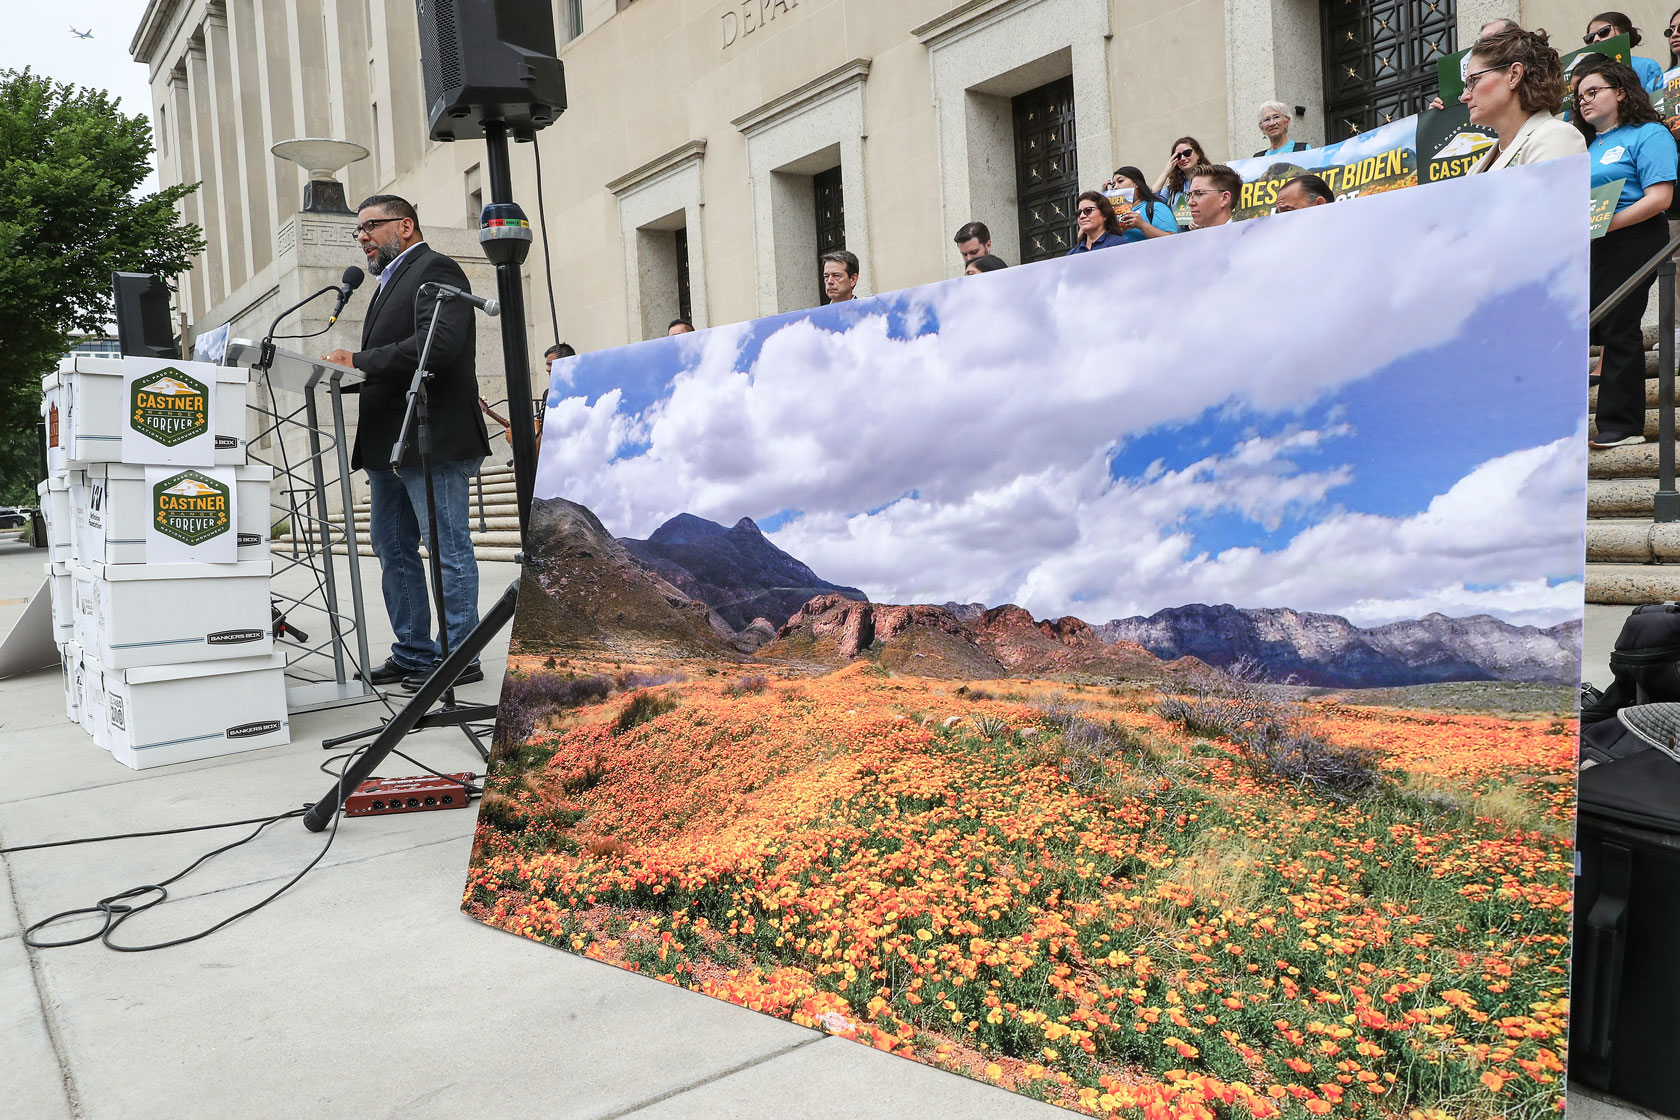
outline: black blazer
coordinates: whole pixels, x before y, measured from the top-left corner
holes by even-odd
[[[365,316],[361,350],[353,355],[353,363],[367,378],[361,387],[358,428],[351,460],[353,469],[386,470],[401,427],[409,385],[416,370],[437,295],[431,288],[416,296],[422,282],[438,282],[469,290],[466,274],[454,260],[422,243],[396,264],[397,271],[379,288]],[[432,462],[488,456],[487,430],[478,404],[479,392],[475,371],[476,311],[465,302],[444,301],[428,360],[432,377],[428,392]],[[411,433],[402,466],[419,464],[417,433]]]

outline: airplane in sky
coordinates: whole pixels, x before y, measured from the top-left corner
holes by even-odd
[[[70,33],[74,36],[84,40],[91,39],[93,35],[91,28],[85,32],[75,29],[72,24],[70,28]]]

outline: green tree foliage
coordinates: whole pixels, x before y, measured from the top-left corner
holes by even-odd
[[[25,69],[0,71],[0,432],[32,431],[39,416],[39,378],[52,370],[72,345],[72,332],[103,333],[111,314],[110,285],[113,271],[157,272],[171,277],[189,268],[192,257],[205,248],[199,228],[181,222],[174,204],[197,188],[193,183],[142,196],[135,193],[149,170],[152,131],[144,114],[126,115],[106,93],[56,82]],[[18,455],[0,454],[0,490],[15,490]]]

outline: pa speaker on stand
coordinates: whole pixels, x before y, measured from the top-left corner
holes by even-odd
[[[566,108],[563,67],[557,57],[552,4],[527,0],[418,0],[417,7],[429,133],[438,142],[486,138],[485,121],[494,122],[513,132],[540,130],[553,122]]]

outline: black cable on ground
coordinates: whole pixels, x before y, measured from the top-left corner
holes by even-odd
[[[164,902],[168,897],[167,887],[183,878],[213,858],[252,841],[272,824],[305,814],[312,806],[307,805],[264,820],[246,837],[206,853],[172,876],[158,883],[135,886],[101,899],[92,905],[60,912],[30,926],[24,931],[23,939],[31,948],[51,948],[75,945],[97,940],[115,952],[145,952],[182,945],[202,939],[232,923],[263,908],[297,883],[319,864],[334,842],[342,813],[334,814],[333,825],[320,851],[292,878],[261,900],[196,933],[161,942],[135,945],[117,943],[112,938],[119,927],[131,918]],[[84,936],[59,940],[43,940],[36,936],[37,932],[67,920],[93,914],[104,914],[102,928]],[[349,765],[349,760],[339,773],[339,801],[343,800],[343,779]],[[162,835],[199,829],[189,828],[131,835]],[[103,837],[62,843],[90,842],[128,837]],[[351,761],[365,749],[365,745],[345,757]],[[130,901],[148,895],[156,896],[137,905]],[[201,828],[232,827],[230,825],[201,826]]]

